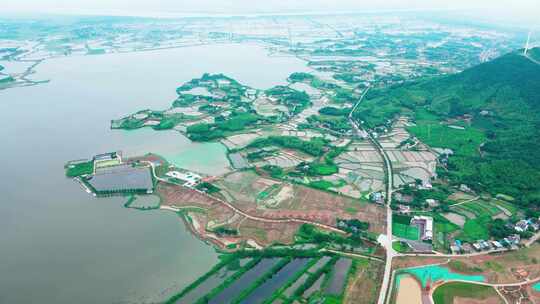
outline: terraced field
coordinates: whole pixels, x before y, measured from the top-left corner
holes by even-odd
[[[451,209],[454,215],[449,218],[453,223],[463,228],[462,231],[458,237],[463,240],[470,241],[475,241],[479,239],[483,239],[488,238],[488,233],[487,229],[488,223],[497,218],[507,219],[511,213],[498,202],[479,199],[478,200],[468,201],[454,205]]]

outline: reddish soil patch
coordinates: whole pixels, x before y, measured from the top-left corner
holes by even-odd
[[[194,190],[187,188],[181,186],[163,183],[159,182],[156,188],[156,192],[162,199],[162,204],[174,207],[178,207],[195,206],[203,208],[207,208],[215,206],[222,206],[222,204],[213,199]]]
[[[276,243],[289,244],[294,241],[294,236],[300,225],[299,223],[270,223],[247,219],[243,216],[239,215],[232,221],[235,212],[224,204],[208,196],[191,189],[176,185],[161,183],[159,182],[155,192],[162,198],[162,205],[178,208],[189,208],[185,210],[191,210],[190,207],[201,208],[203,212],[190,211],[189,215],[194,221],[194,223],[186,223],[194,234],[205,240],[210,241],[220,247],[225,247],[227,242],[234,242],[236,243],[250,239],[256,241],[258,245],[265,246]],[[226,223],[223,227],[238,229],[239,236],[219,236],[207,230],[209,221],[216,223]]]
[[[165,163],[165,160],[162,158],[154,154],[148,154],[144,156],[139,156],[130,158],[128,161],[132,162],[135,161],[148,161],[153,163],[157,165],[161,165]]]
[[[226,177],[219,185],[224,191],[222,197],[239,209],[252,215],[273,219],[296,218],[315,222],[331,226],[336,226],[338,218],[345,219],[357,219],[370,223],[370,232],[377,233],[383,233],[385,228],[385,210],[381,206],[364,202],[351,198],[295,184],[288,184],[293,190],[293,196],[280,202],[278,206],[270,208],[265,207],[256,200],[259,193],[273,184],[279,184],[280,182],[256,175],[252,172],[237,172]]]
[[[448,258],[426,257],[397,257],[393,259],[392,264],[392,268],[395,269],[407,268],[412,267],[442,263],[446,262]]]
[[[272,223],[255,221],[255,220],[246,219],[241,222],[238,229],[242,238],[251,239],[255,240],[260,246],[267,246],[275,243],[284,244],[292,244],[294,240],[294,236],[301,224],[295,223]]]

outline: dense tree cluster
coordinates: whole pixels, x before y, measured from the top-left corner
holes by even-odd
[[[387,89],[375,89],[370,91],[353,116],[369,127],[385,125],[398,114],[403,113],[416,117],[430,113],[433,126],[431,133],[440,129],[440,121],[468,115],[472,122],[467,128],[468,132],[483,133],[483,142],[473,142],[475,146],[467,153],[459,153],[449,158],[448,165],[449,171],[442,174],[455,184],[466,184],[475,190],[489,192],[493,194],[503,193],[516,198],[516,203],[533,208],[540,208],[540,162],[540,116],[540,66],[516,53],[511,53],[453,75],[419,80],[393,86]],[[438,146],[449,147],[456,137],[445,137],[449,145],[443,142]],[[416,134],[423,141],[429,140],[428,133]]]

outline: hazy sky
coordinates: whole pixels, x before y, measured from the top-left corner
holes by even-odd
[[[279,13],[344,11],[389,10],[444,9],[473,9],[481,16],[503,17],[507,19],[533,21],[540,19],[540,0],[276,0],[158,0],[4,0],[0,9],[4,12],[35,13],[67,13],[139,15],[170,15],[199,13],[210,14],[239,14],[262,13]]]

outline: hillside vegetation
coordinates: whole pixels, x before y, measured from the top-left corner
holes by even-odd
[[[535,48],[528,51],[528,55],[534,59],[540,61],[540,48]]]
[[[364,125],[370,128],[386,125],[399,114],[407,114],[415,120],[416,126],[409,128],[411,132],[428,144],[434,147],[449,148],[455,152],[449,159],[448,172],[440,172],[455,183],[464,183],[478,190],[488,191],[494,194],[503,193],[515,197],[519,203],[533,207],[540,207],[540,143],[540,65],[521,55],[521,51],[515,51],[457,74],[411,82],[384,89],[372,90],[354,113],[354,117],[364,122]],[[536,47],[530,54],[538,54],[540,50]]]

